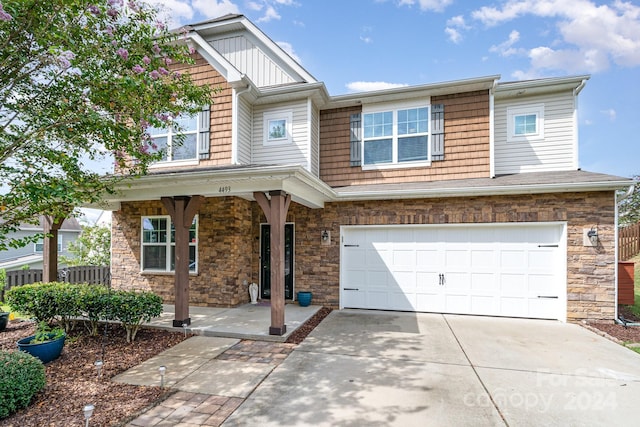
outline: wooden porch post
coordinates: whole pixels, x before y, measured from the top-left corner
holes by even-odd
[[[285,282],[284,261],[284,232],[287,212],[291,201],[291,196],[283,191],[270,191],[270,201],[263,192],[254,192],[254,197],[264,212],[271,229],[270,233],[271,297],[271,325],[269,329],[269,335],[282,335],[286,333],[285,316],[285,297],[284,286]]]
[[[58,269],[58,232],[64,222],[64,218],[55,218],[50,215],[43,215],[43,229],[44,233],[43,242],[43,282],[50,282],[57,281]]]
[[[204,196],[176,196],[174,197],[162,197],[161,200],[165,208],[170,215],[175,228],[175,280],[174,284],[175,298],[175,317],[173,321],[173,327],[179,327],[191,323],[189,313],[189,231],[194,217],[204,200]]]

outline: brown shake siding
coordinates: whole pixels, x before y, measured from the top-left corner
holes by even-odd
[[[232,148],[232,90],[230,86],[221,74],[216,71],[207,61],[197,53],[193,55],[196,64],[188,66],[188,71],[196,84],[203,85],[210,85],[213,89],[221,89],[213,95],[213,102],[210,108],[210,121],[211,125],[210,130],[210,158],[207,160],[200,160],[198,166],[203,167],[218,166],[231,164]],[[175,166],[167,165],[167,170]],[[193,166],[188,166],[188,168],[193,168]]]
[[[431,104],[445,104],[445,160],[434,162],[428,167],[388,169],[363,171],[361,167],[350,167],[350,114],[361,112],[361,106],[320,111],[320,178],[333,187],[364,184],[435,181],[454,179],[489,177],[490,172],[489,121],[489,95],[487,90],[467,93],[431,97]]]

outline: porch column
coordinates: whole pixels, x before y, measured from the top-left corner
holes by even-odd
[[[262,209],[270,226],[270,247],[271,285],[271,325],[269,329],[269,335],[282,335],[286,333],[285,316],[285,304],[284,279],[285,275],[284,266],[284,233],[286,217],[291,200],[291,196],[285,192],[280,190],[269,192],[270,200],[262,192],[255,192],[254,197]]]
[[[64,218],[55,218],[50,215],[43,215],[43,230],[44,234],[43,239],[43,282],[50,282],[57,281],[58,271],[58,232],[64,222]]]
[[[174,197],[162,197],[161,200],[165,208],[170,215],[175,228],[175,280],[174,284],[175,302],[175,317],[173,321],[173,327],[180,327],[184,324],[190,324],[191,320],[189,316],[189,231],[194,217],[204,200],[204,196],[176,196]]]

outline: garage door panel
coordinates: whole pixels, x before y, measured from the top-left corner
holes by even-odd
[[[358,242],[360,251],[351,251],[345,248],[341,251],[341,283],[343,287],[351,283],[364,290],[364,295],[348,296],[344,290],[341,297],[353,307],[382,309],[477,314],[524,317],[563,318],[562,310],[566,296],[566,246],[562,241],[566,224],[529,224],[509,224],[450,226],[352,226],[344,228],[344,241]]]

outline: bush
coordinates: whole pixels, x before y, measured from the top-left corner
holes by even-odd
[[[6,294],[6,300],[13,310],[35,318],[39,322],[43,321],[49,323],[54,319],[59,310],[53,295],[53,288],[58,284],[54,283],[34,283],[11,288]]]
[[[0,419],[8,416],[19,409],[26,407],[36,393],[44,388],[45,384],[45,369],[43,364],[36,358],[26,353],[17,351],[11,352],[0,350]]]
[[[51,295],[46,299],[54,301],[55,314],[61,322],[64,328],[65,332],[70,332],[75,324],[76,319],[80,316],[82,311],[81,302],[81,291],[86,285],[62,283],[60,282],[51,282],[47,290]]]
[[[142,322],[144,321],[148,322],[154,317],[159,316],[163,312],[162,300],[159,296],[149,292],[119,291],[115,291],[112,295],[113,318],[121,322],[126,331],[127,337],[127,342],[133,342]]]
[[[114,320],[110,313],[112,304],[111,292],[105,287],[101,285],[85,285],[80,292],[80,306],[82,311],[82,315],[86,318],[85,324],[91,335],[95,336],[98,335],[98,325],[101,320]]]

